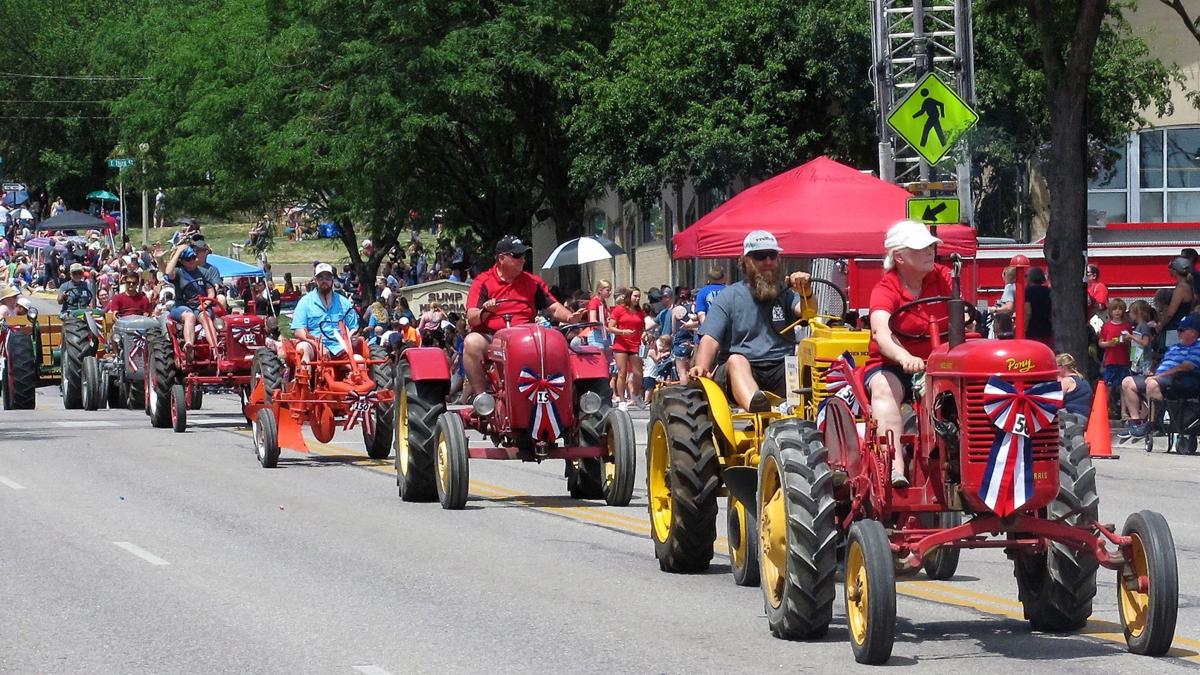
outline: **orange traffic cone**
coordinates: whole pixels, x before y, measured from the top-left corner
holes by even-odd
[[[1106,384],[1103,380],[1099,380],[1094,391],[1093,402],[1085,435],[1085,439],[1090,447],[1090,454],[1091,458],[1110,459],[1119,459],[1119,455],[1113,454],[1112,449],[1111,428],[1108,413],[1108,394]]]

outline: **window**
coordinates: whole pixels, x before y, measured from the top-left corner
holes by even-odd
[[[658,242],[664,240],[664,216],[661,204],[657,204],[648,211],[641,215],[641,233],[640,244],[644,245]]]
[[[587,222],[586,228],[589,235],[598,236],[603,236],[612,238],[608,231],[608,225],[606,217],[603,212],[598,212],[591,215]]]
[[[1189,222],[1200,221],[1200,127],[1177,128],[1149,130],[1139,133],[1139,204],[1141,221]]]
[[[1117,157],[1109,168],[1101,168],[1096,176],[1089,181],[1087,206],[1089,212],[1088,223],[1103,224],[1127,221],[1127,185],[1126,150],[1124,146],[1108,148]]]

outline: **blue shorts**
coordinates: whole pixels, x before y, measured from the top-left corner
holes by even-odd
[[[1120,386],[1125,377],[1130,374],[1130,365],[1115,365],[1111,364],[1104,366],[1103,372],[1103,379],[1109,391],[1119,391]]]
[[[184,315],[189,313],[194,314],[198,311],[186,305],[175,305],[170,312],[170,317],[177,322],[182,321]],[[208,311],[211,317],[211,310]]]
[[[912,375],[905,373],[903,367],[898,364],[886,362],[872,367],[864,373],[863,382],[868,396],[870,396],[870,382],[873,377],[882,372],[889,372],[896,376],[902,386],[903,394],[903,401],[910,402],[913,400]]]

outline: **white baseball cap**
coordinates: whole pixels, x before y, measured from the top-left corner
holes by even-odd
[[[314,277],[318,276],[323,273],[329,273],[330,275],[334,275],[334,269],[330,264],[322,263],[317,265],[314,269]]]
[[[363,248],[373,246],[373,242],[369,239],[364,239],[362,243]]]
[[[779,245],[775,236],[770,232],[763,230],[755,230],[746,235],[743,242],[743,255],[748,255],[753,252],[762,251],[769,251],[782,252],[783,250]]]
[[[904,248],[915,250],[924,249],[933,244],[942,243],[940,239],[931,234],[925,224],[912,220],[903,220],[892,226],[886,233],[884,247],[889,251]]]

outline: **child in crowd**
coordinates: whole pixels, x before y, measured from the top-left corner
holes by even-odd
[[[1130,371],[1131,361],[1130,357],[1131,333],[1136,328],[1125,316],[1126,304],[1122,299],[1114,298],[1108,301],[1109,320],[1103,324],[1099,334],[1099,345],[1104,349],[1103,364],[1103,379],[1108,389],[1110,398],[1114,398],[1119,392],[1121,383]]]
[[[1146,300],[1137,300],[1130,305],[1129,312],[1134,328],[1131,332],[1130,345],[1130,369],[1132,374],[1143,375],[1153,374],[1153,345],[1157,332],[1157,314]]]

